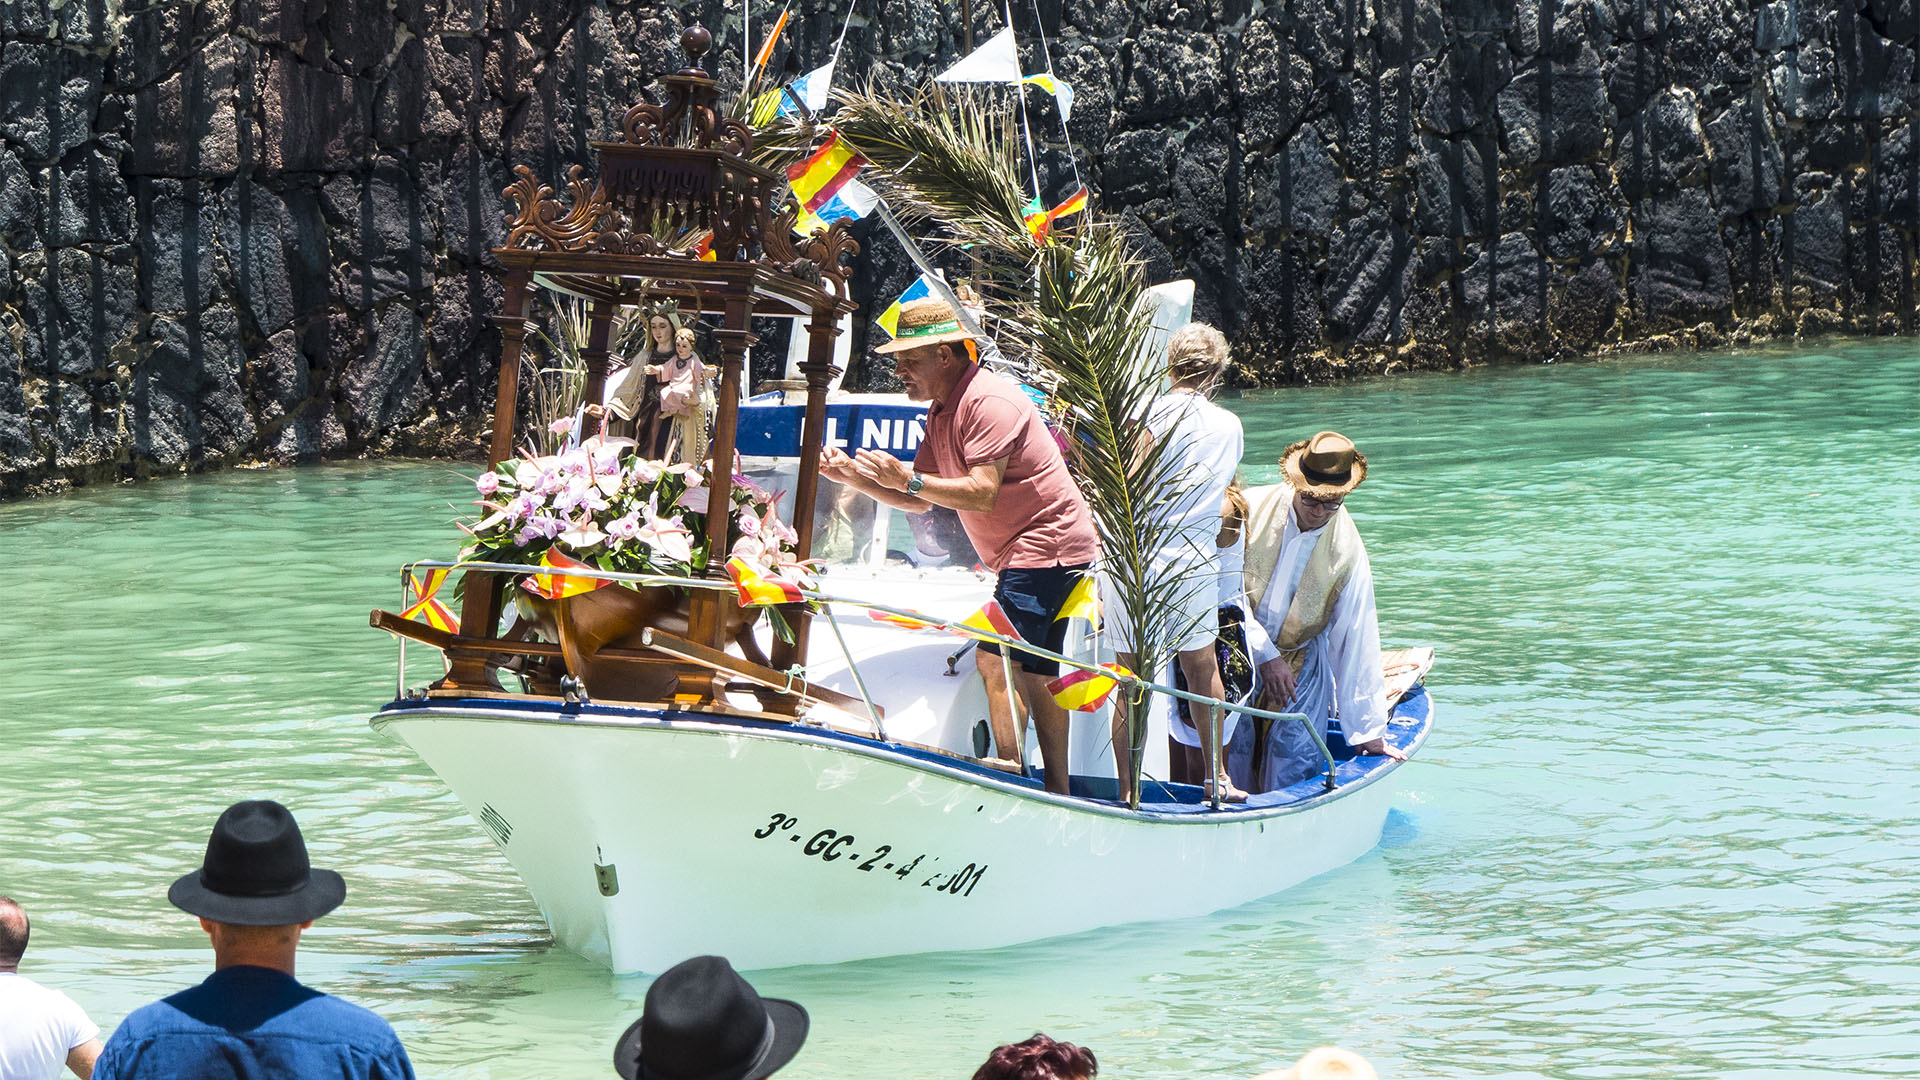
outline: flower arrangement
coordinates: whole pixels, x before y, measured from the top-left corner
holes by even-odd
[[[474,481],[483,513],[479,520],[462,526],[473,538],[460,559],[539,566],[551,551],[608,571],[688,577],[706,568],[710,558],[706,528],[713,492],[699,466],[650,460],[632,454],[633,440],[595,438],[552,456],[530,451],[525,457],[503,461]],[[737,474],[731,489],[732,545],[728,556],[739,557],[764,574],[796,567],[798,534],[778,516],[776,496]]]

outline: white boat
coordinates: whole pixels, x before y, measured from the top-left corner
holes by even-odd
[[[588,310],[584,400],[604,394],[611,317],[649,295],[678,299],[681,311],[715,319],[721,378],[705,487],[694,510],[682,491],[606,491],[644,505],[650,529],[687,505],[705,552],[738,552],[741,538],[790,529],[794,558],[835,562],[804,604],[788,605],[796,634],[786,645],[746,625],[717,559],[681,554],[681,577],[583,567],[547,571],[539,606],[517,586],[566,541],[526,525],[504,563],[464,563],[463,633],[421,599],[427,622],[375,611],[373,625],[407,640],[442,649],[448,674],[429,688],[398,690],[371,723],[414,749],[479,821],[522,878],[561,944],[620,972],[658,971],[694,953],[720,953],[745,969],[1011,944],[1113,924],[1200,915],[1266,896],[1358,858],[1378,842],[1400,762],[1386,756],[1352,757],[1334,731],[1324,774],[1236,805],[1210,806],[1198,787],[1169,783],[1165,732],[1148,730],[1139,801],[1118,797],[1106,710],[1073,714],[1068,794],[1045,791],[1032,742],[988,756],[986,688],[960,639],[941,631],[982,607],[993,585],[935,513],[908,521],[853,490],[822,487],[818,451],[827,442],[910,455],[923,432],[923,409],[884,395],[829,395],[853,245],[842,222],[794,242],[778,175],[743,158],[749,133],[714,110],[719,90],[696,66],[705,38],[688,31],[690,67],[666,78],[668,104],[636,106],[622,122],[623,141],[599,144],[599,181],[572,178],[568,205],[524,168],[508,193],[520,207],[498,256],[504,292],[502,375],[489,463],[525,497],[559,468],[513,461],[517,374],[537,288],[579,296]],[[743,396],[751,314],[798,318],[794,398]],[[1111,349],[1108,372],[1156,364],[1165,333],[1185,319],[1191,288],[1158,292],[1140,353]],[[1387,739],[1404,756],[1418,751],[1432,727],[1432,701],[1412,684],[1395,708]],[[568,507],[596,484],[667,484],[656,466],[632,461],[590,465]],[[1063,647],[1067,663],[1085,668],[1102,658],[1083,623]],[[733,516],[736,492],[762,512],[771,490],[789,493],[762,524]],[[581,552],[615,553],[609,534],[575,522]],[[633,583],[572,595],[554,584],[571,575]],[[878,608],[911,609],[920,629],[868,618]],[[1060,288],[1090,287],[1097,277],[1063,261]],[[527,608],[514,631],[501,629],[508,592]],[[528,677],[516,690],[501,688],[516,666]],[[477,531],[510,519],[501,506]],[[762,481],[749,488],[727,463]]]
[[[829,727],[598,704],[438,699],[395,701],[373,719],[374,726],[404,741],[452,788],[524,881],[560,944],[617,972],[656,972],[693,954],[723,954],[744,969],[998,946],[1117,924],[1206,914],[1270,895],[1361,857],[1378,843],[1400,762],[1374,756],[1340,762],[1331,792],[1320,777],[1214,812],[1194,786],[1150,783],[1138,812],[1116,802],[1112,775],[1075,775],[1073,796],[1049,795],[1038,783],[959,758]],[[1432,703],[1417,687],[1395,708],[1387,739],[1404,754],[1416,753],[1431,729]]]

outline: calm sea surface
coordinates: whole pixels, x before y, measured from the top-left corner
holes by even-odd
[[[1920,352],[1911,340],[1494,370],[1259,394],[1231,403],[1247,422],[1249,480],[1271,481],[1281,447],[1322,427],[1349,433],[1369,455],[1373,476],[1351,503],[1374,561],[1385,640],[1438,645],[1439,730],[1405,778],[1380,849],[1355,864],[1267,901],[1207,919],[1112,930],[1015,949],[772,972],[754,978],[763,993],[800,999],[813,1014],[813,1036],[787,1077],[966,1077],[992,1046],[1041,1030],[1094,1047],[1107,1077],[1239,1079],[1329,1040],[1360,1049],[1395,1077],[1735,1077],[1920,1074],[1920,614]],[[450,553],[470,488],[448,464],[389,463],[232,473],[0,506],[0,563],[7,567],[0,703],[0,889],[28,905],[37,926],[24,971],[72,993],[103,1026],[206,973],[210,955],[194,921],[165,904],[166,884],[198,862],[210,822],[231,799],[269,795],[295,807],[318,862],[347,874],[349,904],[316,926],[301,954],[303,978],[388,1016],[425,1077],[608,1077],[611,1041],[638,1012],[647,980],[614,977],[549,944],[534,907],[482,831],[407,749],[373,734],[364,718],[393,693],[394,645],[365,616],[395,603],[402,560]]]

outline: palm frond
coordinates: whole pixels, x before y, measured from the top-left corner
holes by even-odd
[[[1151,676],[1192,628],[1173,625],[1185,596],[1197,589],[1213,590],[1213,581],[1194,582],[1170,571],[1164,553],[1177,542],[1169,511],[1193,491],[1193,481],[1177,474],[1165,439],[1144,439],[1142,421],[1160,388],[1162,365],[1139,362],[1152,327],[1139,308],[1145,285],[1142,267],[1117,228],[1088,213],[1036,243],[1024,221],[1027,204],[1019,145],[1006,121],[1008,105],[994,102],[993,91],[949,92],[935,85],[902,100],[868,88],[839,94],[834,126],[875,164],[861,177],[907,217],[927,227],[932,244],[970,253],[981,294],[1001,316],[996,340],[1004,354],[1040,375],[1071,445],[1070,463],[1102,537],[1102,570],[1115,588],[1108,606],[1134,638],[1125,645]],[[808,125],[789,124],[761,133],[768,165],[804,152],[816,135]],[[1134,747],[1144,741],[1146,706],[1137,699],[1128,703]],[[1137,804],[1139,753],[1130,794]]]

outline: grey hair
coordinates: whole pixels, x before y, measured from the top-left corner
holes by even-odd
[[[1199,381],[1209,386],[1223,379],[1231,360],[1230,348],[1224,334],[1212,325],[1195,321],[1175,331],[1168,341],[1167,368],[1178,381]]]

